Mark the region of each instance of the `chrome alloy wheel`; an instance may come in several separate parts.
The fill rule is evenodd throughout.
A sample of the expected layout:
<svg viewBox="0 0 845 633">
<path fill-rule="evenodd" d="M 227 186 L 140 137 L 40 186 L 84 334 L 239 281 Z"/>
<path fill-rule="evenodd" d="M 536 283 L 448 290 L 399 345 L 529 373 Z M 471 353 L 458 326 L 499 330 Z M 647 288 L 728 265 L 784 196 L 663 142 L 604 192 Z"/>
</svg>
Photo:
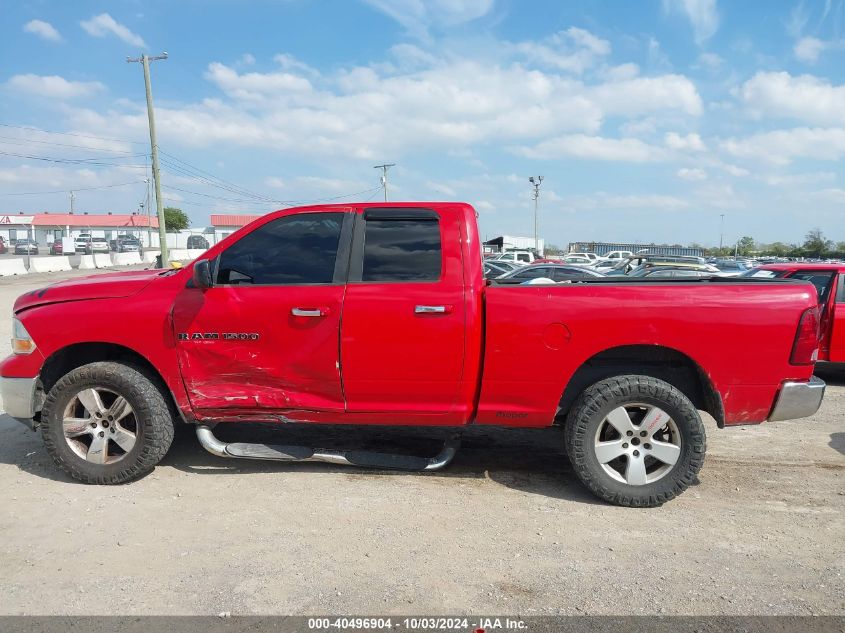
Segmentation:
<svg viewBox="0 0 845 633">
<path fill-rule="evenodd" d="M 114 392 L 101 387 L 85 388 L 71 398 L 63 413 L 62 421 L 65 440 L 69 446 L 77 455 L 90 462 L 98 464 L 112 464 L 124 458 L 135 447 L 138 431 L 138 423 L 133 410 L 125 398 Z"/>
<path fill-rule="evenodd" d="M 608 475 L 622 483 L 638 486 L 654 483 L 670 472 L 681 455 L 681 435 L 677 426 L 668 413 L 652 405 L 633 403 L 618 407 L 610 412 L 599 425 L 594 440 L 594 452 L 599 463 Z"/>
</svg>

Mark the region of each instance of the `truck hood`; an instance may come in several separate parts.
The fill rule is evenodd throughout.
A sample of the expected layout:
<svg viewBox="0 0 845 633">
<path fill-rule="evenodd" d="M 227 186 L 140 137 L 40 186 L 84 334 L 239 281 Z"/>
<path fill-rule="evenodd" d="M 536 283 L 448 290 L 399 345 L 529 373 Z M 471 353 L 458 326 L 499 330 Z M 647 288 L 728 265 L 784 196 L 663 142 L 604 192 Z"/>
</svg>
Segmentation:
<svg viewBox="0 0 845 633">
<path fill-rule="evenodd" d="M 13 309 L 14 313 L 40 305 L 63 302 L 84 300 L 128 297 L 138 293 L 148 285 L 157 277 L 172 271 L 157 269 L 144 270 L 101 274 L 63 281 L 30 292 L 20 296 L 16 301 Z"/>
</svg>

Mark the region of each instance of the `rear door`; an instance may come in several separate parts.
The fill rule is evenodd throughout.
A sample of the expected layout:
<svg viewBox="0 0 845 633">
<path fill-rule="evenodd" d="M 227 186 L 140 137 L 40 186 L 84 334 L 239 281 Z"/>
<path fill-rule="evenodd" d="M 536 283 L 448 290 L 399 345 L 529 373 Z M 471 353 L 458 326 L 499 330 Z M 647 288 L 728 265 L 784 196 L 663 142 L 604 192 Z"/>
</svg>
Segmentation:
<svg viewBox="0 0 845 633">
<path fill-rule="evenodd" d="M 344 393 L 349 413 L 401 413 L 446 414 L 454 408 L 460 389 L 464 362 L 465 310 L 461 237 L 457 218 L 428 209 L 379 207 L 365 210 L 356 220 L 341 330 L 341 364 Z"/>
<path fill-rule="evenodd" d="M 833 362 L 845 362 L 845 273 L 839 273 L 837 281 L 837 285 L 833 313 L 831 334 L 830 341 L 830 356 L 829 360 Z"/>
</svg>

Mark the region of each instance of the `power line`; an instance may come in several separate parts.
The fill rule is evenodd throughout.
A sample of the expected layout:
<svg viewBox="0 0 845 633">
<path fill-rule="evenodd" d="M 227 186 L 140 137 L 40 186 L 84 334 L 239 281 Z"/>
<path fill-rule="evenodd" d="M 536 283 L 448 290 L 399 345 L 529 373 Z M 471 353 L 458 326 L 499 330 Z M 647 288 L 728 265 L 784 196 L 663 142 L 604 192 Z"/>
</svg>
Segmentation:
<svg viewBox="0 0 845 633">
<path fill-rule="evenodd" d="M 0 123 L 0 127 L 2 127 L 33 131 L 48 134 L 54 134 L 84 138 L 131 143 L 134 144 L 144 144 L 144 142 L 125 139 L 112 138 L 99 136 L 87 135 L 76 133 L 61 132 L 46 130 L 34 127 L 13 125 L 11 124 Z"/>
<path fill-rule="evenodd" d="M 89 146 L 70 144 L 58 143 L 50 141 L 45 141 L 20 137 L 0 136 L 0 139 L 8 139 L 6 140 L 0 140 L 0 143 L 14 145 L 27 145 L 35 143 L 45 145 L 81 149 L 85 149 L 91 151 L 120 154 L 131 155 L 131 152 L 104 148 L 98 148 Z"/>
<path fill-rule="evenodd" d="M 131 181 L 131 182 L 82 188 L 76 187 L 72 188 L 74 192 L 96 190 L 121 187 L 146 182 L 144 181 Z M 33 192 L 24 192 L 0 193 L 0 196 L 34 195 L 42 195 L 62 193 L 68 193 L 68 189 L 62 190 L 43 191 Z"/>
<path fill-rule="evenodd" d="M 108 166 L 145 167 L 141 165 L 103 162 L 101 161 L 116 160 L 121 160 L 128 158 L 142 157 L 146 155 L 141 153 L 124 156 L 114 157 L 71 158 L 63 158 L 39 156 L 10 152 L 0 151 L 0 155 L 29 159 L 62 164 L 102 165 Z"/>
</svg>

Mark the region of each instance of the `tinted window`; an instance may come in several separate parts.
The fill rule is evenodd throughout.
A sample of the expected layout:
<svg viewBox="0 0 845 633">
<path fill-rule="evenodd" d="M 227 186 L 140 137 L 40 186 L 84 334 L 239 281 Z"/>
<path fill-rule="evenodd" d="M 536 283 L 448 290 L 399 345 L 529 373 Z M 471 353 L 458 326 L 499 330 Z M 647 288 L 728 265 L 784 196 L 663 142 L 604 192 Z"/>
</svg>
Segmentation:
<svg viewBox="0 0 845 633">
<path fill-rule="evenodd" d="M 558 267 L 553 269 L 553 279 L 556 281 L 561 281 L 577 279 L 582 279 L 590 276 L 589 273 L 576 269 L 570 268 L 562 268 Z"/>
<path fill-rule="evenodd" d="M 816 271 L 799 271 L 790 276 L 791 278 L 809 281 L 816 287 L 818 298 L 820 303 L 824 302 L 827 297 L 827 292 L 831 282 L 834 273 L 830 272 Z"/>
<path fill-rule="evenodd" d="M 838 285 L 836 299 L 836 303 L 845 303 L 845 274 L 840 274 L 838 278 Z"/>
<path fill-rule="evenodd" d="M 441 266 L 441 244 L 439 224 L 436 220 L 406 219 L 367 219 L 366 224 L 362 280 L 366 282 L 397 281 L 435 281 L 440 278 Z"/>
<path fill-rule="evenodd" d="M 343 213 L 314 213 L 288 216 L 270 222 L 246 235 L 222 253 L 218 273 L 218 283 L 232 284 L 276 285 L 330 283 L 333 279 L 339 239 L 343 217 Z"/>
</svg>

